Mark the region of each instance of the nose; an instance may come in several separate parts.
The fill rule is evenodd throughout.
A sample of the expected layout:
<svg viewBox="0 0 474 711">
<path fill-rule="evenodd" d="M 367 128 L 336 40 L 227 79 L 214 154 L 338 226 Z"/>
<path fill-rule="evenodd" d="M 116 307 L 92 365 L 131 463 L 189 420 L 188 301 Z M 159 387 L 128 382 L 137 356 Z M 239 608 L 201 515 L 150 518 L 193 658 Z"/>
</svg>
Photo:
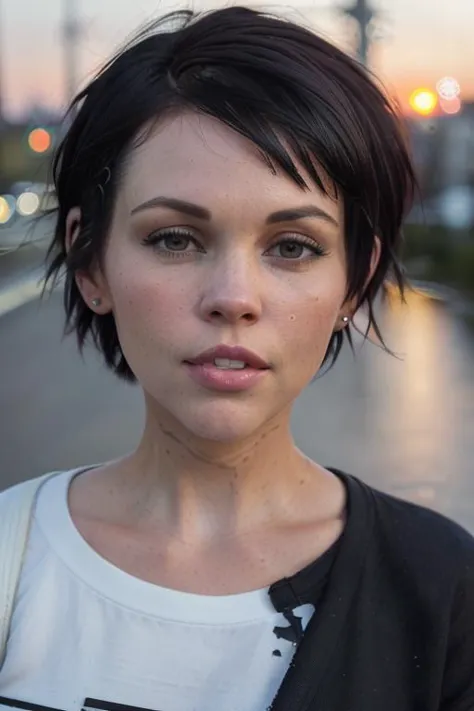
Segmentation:
<svg viewBox="0 0 474 711">
<path fill-rule="evenodd" d="M 233 324 L 243 323 L 250 325 L 258 321 L 262 312 L 261 287 L 261 275 L 258 268 L 248 256 L 243 254 L 237 256 L 234 251 L 232 257 L 220 260 L 214 264 L 206 275 L 206 282 L 203 286 L 203 290 L 200 305 L 200 315 L 204 320 Z"/>
</svg>

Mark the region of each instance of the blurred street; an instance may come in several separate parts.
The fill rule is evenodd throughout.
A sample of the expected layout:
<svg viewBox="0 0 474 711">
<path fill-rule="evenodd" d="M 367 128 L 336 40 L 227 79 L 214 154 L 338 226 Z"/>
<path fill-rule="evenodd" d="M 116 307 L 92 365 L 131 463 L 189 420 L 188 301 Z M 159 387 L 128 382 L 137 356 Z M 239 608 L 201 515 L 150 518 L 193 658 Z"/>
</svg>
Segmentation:
<svg viewBox="0 0 474 711">
<path fill-rule="evenodd" d="M 400 357 L 395 359 L 372 344 L 356 345 L 356 360 L 347 349 L 336 367 L 309 387 L 297 404 L 293 421 L 296 440 L 303 450 L 321 463 L 346 469 L 377 487 L 444 512 L 474 532 L 474 334 L 439 301 L 416 295 L 410 297 L 408 307 L 391 306 L 382 317 L 388 344 Z M 141 428 L 143 414 L 140 390 L 120 383 L 106 372 L 91 349 L 82 362 L 72 336 L 62 340 L 63 313 L 60 292 L 42 301 L 33 299 L 16 308 L 5 309 L 0 319 L 0 366 L 2 370 L 0 389 L 3 416 L 0 437 L 0 488 L 49 470 L 102 461 L 120 455 L 134 446 Z M 38 277 L 41 249 L 28 247 L 14 255 L 0 256 L 0 301 L 7 291 L 14 293 L 12 273 L 18 286 L 28 275 Z"/>
<path fill-rule="evenodd" d="M 12 225 L 2 225 L 0 229 L 0 255 L 2 256 L 27 245 L 34 245 L 39 246 L 44 245 L 45 241 L 49 241 L 49 237 L 53 226 L 52 218 L 42 216 L 41 218 L 31 218 L 19 217 L 14 221 Z"/>
<path fill-rule="evenodd" d="M 41 293 L 43 285 L 45 255 L 53 224 L 50 218 L 38 220 L 18 219 L 12 227 L 1 227 L 0 232 L 0 318 L 14 309 L 24 304 Z"/>
</svg>

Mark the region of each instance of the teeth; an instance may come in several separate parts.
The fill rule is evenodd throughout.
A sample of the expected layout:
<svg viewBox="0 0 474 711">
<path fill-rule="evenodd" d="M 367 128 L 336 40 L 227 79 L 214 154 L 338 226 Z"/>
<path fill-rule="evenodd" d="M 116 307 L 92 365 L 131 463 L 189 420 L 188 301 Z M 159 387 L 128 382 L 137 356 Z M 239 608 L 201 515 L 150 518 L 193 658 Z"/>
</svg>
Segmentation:
<svg viewBox="0 0 474 711">
<path fill-rule="evenodd" d="M 242 361 L 237 360 L 233 360 L 225 358 L 214 358 L 214 364 L 217 368 L 226 369 L 242 369 L 246 367 L 246 363 Z"/>
</svg>

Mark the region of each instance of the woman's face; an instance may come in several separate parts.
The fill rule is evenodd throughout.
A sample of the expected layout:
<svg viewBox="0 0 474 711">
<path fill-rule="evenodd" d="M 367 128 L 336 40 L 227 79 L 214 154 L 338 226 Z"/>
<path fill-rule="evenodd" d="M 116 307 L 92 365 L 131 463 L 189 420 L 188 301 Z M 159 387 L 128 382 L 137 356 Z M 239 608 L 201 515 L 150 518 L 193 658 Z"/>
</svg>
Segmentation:
<svg viewBox="0 0 474 711">
<path fill-rule="evenodd" d="M 104 259 L 104 270 L 92 295 L 103 298 L 97 312 L 113 311 L 124 356 L 160 416 L 172 418 L 197 437 L 223 442 L 244 439 L 276 417 L 288 418 L 291 404 L 318 371 L 334 330 L 340 328 L 345 313 L 346 269 L 341 205 L 315 188 L 303 191 L 283 173 L 273 174 L 253 144 L 214 119 L 189 113 L 167 120 L 132 154 L 119 192 Z M 199 354 L 222 344 L 247 348 L 268 365 L 268 369 L 257 371 L 241 364 L 210 360 L 206 365 L 191 364 Z"/>
</svg>

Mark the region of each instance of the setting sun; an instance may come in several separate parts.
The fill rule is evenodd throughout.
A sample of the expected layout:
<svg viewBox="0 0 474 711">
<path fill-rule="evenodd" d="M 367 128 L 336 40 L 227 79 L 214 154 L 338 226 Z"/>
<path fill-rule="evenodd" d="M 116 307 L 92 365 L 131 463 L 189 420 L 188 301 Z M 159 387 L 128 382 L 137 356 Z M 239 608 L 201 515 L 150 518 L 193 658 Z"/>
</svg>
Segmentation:
<svg viewBox="0 0 474 711">
<path fill-rule="evenodd" d="M 411 107 L 416 113 L 427 116 L 433 113 L 438 103 L 438 98 L 436 93 L 432 90 L 423 88 L 424 89 L 417 89 L 411 94 L 409 102 Z"/>
</svg>

